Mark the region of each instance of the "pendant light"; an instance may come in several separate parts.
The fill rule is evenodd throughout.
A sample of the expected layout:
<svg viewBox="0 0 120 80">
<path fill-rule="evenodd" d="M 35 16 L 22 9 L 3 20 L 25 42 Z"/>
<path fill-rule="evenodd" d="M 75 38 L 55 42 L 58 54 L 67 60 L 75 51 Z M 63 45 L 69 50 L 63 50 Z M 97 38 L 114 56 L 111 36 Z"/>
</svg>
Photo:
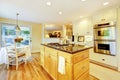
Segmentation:
<svg viewBox="0 0 120 80">
<path fill-rule="evenodd" d="M 19 26 L 18 25 L 18 19 L 19 13 L 17 13 L 16 16 L 16 31 L 20 31 L 21 30 Z"/>
</svg>

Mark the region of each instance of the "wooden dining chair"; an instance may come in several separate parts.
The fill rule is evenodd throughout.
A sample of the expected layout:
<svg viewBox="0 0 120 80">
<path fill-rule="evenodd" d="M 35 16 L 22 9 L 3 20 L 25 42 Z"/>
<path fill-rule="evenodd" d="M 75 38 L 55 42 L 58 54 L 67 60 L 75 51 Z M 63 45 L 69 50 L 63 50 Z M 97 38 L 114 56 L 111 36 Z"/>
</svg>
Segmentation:
<svg viewBox="0 0 120 80">
<path fill-rule="evenodd" d="M 25 51 L 26 53 L 25 49 L 22 49 L 18 50 L 16 41 L 14 44 L 14 47 L 8 46 L 6 46 L 7 58 L 8 59 L 7 64 L 7 69 L 9 69 L 9 65 L 15 65 L 16 67 L 16 71 L 18 68 L 19 64 L 23 63 L 24 61 L 26 65 L 27 61 L 27 59 L 26 55 Z"/>
</svg>

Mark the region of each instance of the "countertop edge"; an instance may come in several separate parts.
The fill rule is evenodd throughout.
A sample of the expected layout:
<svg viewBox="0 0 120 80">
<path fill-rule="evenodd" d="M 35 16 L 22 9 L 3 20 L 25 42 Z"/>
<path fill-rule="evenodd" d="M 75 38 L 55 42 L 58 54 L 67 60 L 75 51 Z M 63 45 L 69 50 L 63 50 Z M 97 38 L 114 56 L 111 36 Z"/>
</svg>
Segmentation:
<svg viewBox="0 0 120 80">
<path fill-rule="evenodd" d="M 90 46 L 86 48 L 75 51 L 71 52 L 69 51 L 63 50 L 50 46 L 43 44 L 41 44 L 41 45 L 51 48 L 61 51 L 66 52 L 72 54 L 83 51 L 94 47 Z"/>
</svg>

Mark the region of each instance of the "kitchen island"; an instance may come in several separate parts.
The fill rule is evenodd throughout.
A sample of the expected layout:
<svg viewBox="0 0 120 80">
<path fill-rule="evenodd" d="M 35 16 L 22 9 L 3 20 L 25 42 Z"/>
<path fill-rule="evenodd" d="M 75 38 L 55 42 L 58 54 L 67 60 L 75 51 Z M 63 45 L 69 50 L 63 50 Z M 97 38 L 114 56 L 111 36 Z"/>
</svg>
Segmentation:
<svg viewBox="0 0 120 80">
<path fill-rule="evenodd" d="M 40 47 L 41 54 L 40 57 L 41 61 L 41 65 L 50 76 L 55 80 L 89 80 L 89 49 L 93 47 L 81 45 L 69 44 L 64 44 L 54 43 L 50 43 L 48 44 L 42 44 Z"/>
</svg>

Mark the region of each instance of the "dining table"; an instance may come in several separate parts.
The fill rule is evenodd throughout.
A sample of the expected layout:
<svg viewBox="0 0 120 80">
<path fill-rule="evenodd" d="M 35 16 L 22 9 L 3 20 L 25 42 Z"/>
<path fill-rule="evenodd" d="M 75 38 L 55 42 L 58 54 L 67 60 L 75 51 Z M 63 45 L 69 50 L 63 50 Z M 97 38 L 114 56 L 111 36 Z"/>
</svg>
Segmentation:
<svg viewBox="0 0 120 80">
<path fill-rule="evenodd" d="M 6 47 L 1 47 L 0 50 L 0 64 L 7 64 L 8 61 L 7 56 L 7 52 Z M 20 51 L 21 50 L 25 50 L 24 53 L 25 51 L 27 60 L 31 58 L 31 50 L 29 45 L 22 45 L 18 47 L 15 48 Z M 12 46 L 11 45 L 11 47 L 12 47 Z"/>
</svg>

